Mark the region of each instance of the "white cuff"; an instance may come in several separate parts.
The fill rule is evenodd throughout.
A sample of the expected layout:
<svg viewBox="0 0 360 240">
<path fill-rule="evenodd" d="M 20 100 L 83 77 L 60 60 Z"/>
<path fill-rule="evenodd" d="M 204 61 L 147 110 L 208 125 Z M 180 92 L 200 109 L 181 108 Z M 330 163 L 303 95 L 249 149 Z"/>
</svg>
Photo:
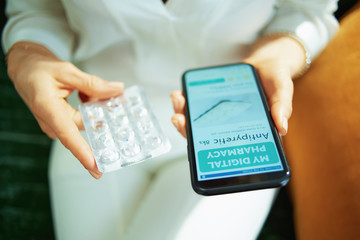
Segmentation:
<svg viewBox="0 0 360 240">
<path fill-rule="evenodd" d="M 338 28 L 338 23 L 333 14 L 334 9 L 333 2 L 335 1 L 321 1 L 326 3 L 316 5 L 311 3 L 295 3 L 301 1 L 282 1 L 282 5 L 280 5 L 275 16 L 270 23 L 265 29 L 263 33 L 265 35 L 280 32 L 287 32 L 295 34 L 300 39 L 304 46 L 310 53 L 312 57 L 317 56 L 335 34 Z"/>
<path fill-rule="evenodd" d="M 72 48 L 74 40 L 73 34 L 68 28 L 67 24 L 55 19 L 50 17 L 42 16 L 36 16 L 24 18 L 18 17 L 11 18 L 7 24 L 3 32 L 3 39 L 2 43 L 4 52 L 7 52 L 11 46 L 17 42 L 22 41 L 28 41 L 33 42 L 44 45 L 46 47 L 51 51 L 59 58 L 65 61 L 70 61 L 72 57 Z"/>
</svg>

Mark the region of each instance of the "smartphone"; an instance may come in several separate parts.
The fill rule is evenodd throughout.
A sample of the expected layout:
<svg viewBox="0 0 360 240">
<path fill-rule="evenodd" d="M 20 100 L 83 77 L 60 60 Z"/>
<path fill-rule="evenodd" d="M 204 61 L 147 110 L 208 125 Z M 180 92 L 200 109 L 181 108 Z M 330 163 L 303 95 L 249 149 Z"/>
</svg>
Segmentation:
<svg viewBox="0 0 360 240">
<path fill-rule="evenodd" d="M 267 102 L 257 72 L 252 65 L 243 63 L 194 69 L 186 71 L 182 77 L 183 92 L 186 100 L 185 112 L 187 128 L 188 152 L 192 186 L 195 191 L 202 195 L 213 195 L 285 186 L 290 179 L 290 170 L 282 148 L 280 138 L 273 122 Z"/>
</svg>

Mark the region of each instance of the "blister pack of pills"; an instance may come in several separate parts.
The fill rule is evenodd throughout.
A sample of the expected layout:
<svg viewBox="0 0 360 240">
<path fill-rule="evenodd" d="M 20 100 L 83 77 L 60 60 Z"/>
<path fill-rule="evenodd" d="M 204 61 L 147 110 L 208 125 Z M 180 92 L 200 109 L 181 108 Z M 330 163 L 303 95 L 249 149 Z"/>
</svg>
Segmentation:
<svg viewBox="0 0 360 240">
<path fill-rule="evenodd" d="M 133 86 L 124 90 L 123 95 L 104 101 L 100 101 L 81 104 L 79 108 L 84 122 L 85 130 L 89 140 L 89 143 L 93 151 L 98 168 L 102 172 L 110 172 L 127 166 L 132 165 L 168 152 L 171 148 L 170 143 L 160 126 L 151 108 L 143 88 L 139 86 Z"/>
</svg>

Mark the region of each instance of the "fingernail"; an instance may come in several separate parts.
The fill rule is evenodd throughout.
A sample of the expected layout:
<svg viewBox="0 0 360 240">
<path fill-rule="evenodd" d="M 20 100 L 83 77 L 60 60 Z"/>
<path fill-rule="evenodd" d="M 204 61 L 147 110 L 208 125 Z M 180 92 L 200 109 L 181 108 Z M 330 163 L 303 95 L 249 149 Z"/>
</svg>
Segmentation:
<svg viewBox="0 0 360 240">
<path fill-rule="evenodd" d="M 95 179 L 99 179 L 102 175 L 103 174 L 99 172 L 99 173 L 89 170 L 89 172 Z"/>
</svg>

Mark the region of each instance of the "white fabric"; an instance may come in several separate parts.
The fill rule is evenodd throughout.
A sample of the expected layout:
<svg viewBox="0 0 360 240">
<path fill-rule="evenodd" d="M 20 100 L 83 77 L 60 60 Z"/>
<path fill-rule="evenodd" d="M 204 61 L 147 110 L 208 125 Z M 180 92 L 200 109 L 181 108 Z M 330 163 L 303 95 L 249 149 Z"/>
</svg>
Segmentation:
<svg viewBox="0 0 360 240">
<path fill-rule="evenodd" d="M 200 197 L 191 190 L 186 160 L 186 142 L 171 124 L 172 107 L 169 96 L 171 90 L 180 88 L 180 76 L 185 69 L 200 66 L 238 62 L 246 55 L 250 44 L 262 34 L 286 31 L 296 33 L 315 57 L 337 30 L 337 23 L 331 14 L 337 5 L 335 0 L 312 1 L 276 0 L 171 0 L 165 5 L 159 0 L 8 0 L 7 5 L 9 20 L 3 33 L 3 48 L 7 51 L 15 42 L 24 40 L 40 43 L 52 50 L 59 58 L 73 62 L 86 71 L 112 81 L 122 81 L 129 85 L 140 84 L 145 87 L 158 118 L 173 144 L 171 152 L 155 160 L 105 175 L 98 181 L 93 180 L 80 164 L 58 141 L 54 141 L 51 154 L 49 175 L 55 227 L 57 239 L 154 239 L 163 240 L 172 239 L 254 239 L 262 225 L 275 195 L 275 190 L 258 191 L 214 197 Z M 79 103 L 74 97 L 69 100 L 75 107 Z"/>
<path fill-rule="evenodd" d="M 337 1 L 307 0 L 300 1 L 290 0 L 281 0 L 279 4 L 276 16 L 272 20 L 268 27 L 265 29 L 264 34 L 267 34 L 275 32 L 288 32 L 296 34 L 309 52 L 312 58 L 316 57 L 323 48 L 335 33 L 337 29 L 338 24 L 332 14 L 337 8 Z"/>
<path fill-rule="evenodd" d="M 271 189 L 226 195 L 222 195 L 210 197 L 202 197 L 196 194 L 189 188 L 190 182 L 188 174 L 188 166 L 185 158 L 168 164 L 156 177 L 149 188 L 149 192 L 141 203 L 129 228 L 129 231 L 124 239 L 128 240 L 151 239 L 186 240 L 199 239 L 222 239 L 226 240 L 255 239 L 259 232 L 267 215 L 277 190 Z M 180 185 L 177 179 L 185 179 Z M 164 195 L 164 192 L 170 192 L 173 194 Z"/>
<path fill-rule="evenodd" d="M 242 239 L 247 240 L 256 239 L 269 211 L 278 190 L 271 189 L 210 197 L 202 197 L 196 194 L 191 188 L 187 159 L 183 158 L 171 161 L 164 165 L 158 170 L 156 175 L 150 175 L 145 165 L 140 165 L 136 168 L 131 167 L 104 175 L 100 181 L 94 180 L 87 172 L 83 171 L 82 166 L 71 157 L 71 153 L 61 150 L 60 143 L 56 141 L 57 145 L 53 151 L 50 182 L 54 220 L 57 239 L 74 240 L 80 239 L 95 240 L 141 240 L 146 239 L 169 240 L 181 240 L 204 239 L 215 240 L 219 239 L 234 240 Z M 54 164 L 62 161 L 66 161 L 65 165 L 74 169 L 65 175 L 54 174 L 57 170 Z"/>
<path fill-rule="evenodd" d="M 157 56 L 167 52 L 169 45 L 172 50 L 170 56 L 178 55 L 176 61 L 182 61 L 186 54 L 177 52 L 187 48 L 187 54 L 193 54 L 199 56 L 190 60 L 198 60 L 200 53 L 208 52 L 214 57 L 213 49 L 210 53 L 208 47 L 222 48 L 216 50 L 228 55 L 232 47 L 250 43 L 256 37 L 259 30 L 276 12 L 276 17 L 268 27 L 270 31 L 288 31 L 297 33 L 307 46 L 313 50 L 312 55 L 316 55 L 334 33 L 337 28 L 337 24 L 331 14 L 336 8 L 337 0 L 318 0 L 314 1 L 290 0 L 255 0 L 251 1 L 241 0 L 226 0 L 222 1 L 210 0 L 171 0 L 165 5 L 159 0 L 62 0 L 9 0 L 7 4 L 7 10 L 10 20 L 6 27 L 3 42 L 5 51 L 15 42 L 22 40 L 30 40 L 44 44 L 51 49 L 61 58 L 68 60 L 72 50 L 76 49 L 75 60 L 83 60 L 89 58 L 105 48 L 117 42 L 125 43 L 137 39 L 132 45 L 135 52 L 141 56 L 149 52 L 155 52 Z M 146 48 L 152 42 L 153 50 Z M 207 59 L 209 55 L 205 55 L 201 60 Z M 217 43 L 227 43 L 224 47 Z M 66 12 L 67 22 L 63 20 Z M 29 27 L 36 32 L 29 32 Z M 58 41 L 53 40 L 56 34 Z"/>
<path fill-rule="evenodd" d="M 79 162 L 74 159 L 69 151 L 65 150 L 59 142 L 55 141 L 52 153 L 49 172 L 52 212 L 55 231 L 57 240 L 75 240 L 79 239 L 98 240 L 109 240 L 122 239 L 131 219 L 139 204 L 150 182 L 150 176 L 145 170 L 134 168 L 127 168 L 117 172 L 114 172 L 104 175 L 100 181 L 93 179 L 83 168 Z"/>
</svg>

